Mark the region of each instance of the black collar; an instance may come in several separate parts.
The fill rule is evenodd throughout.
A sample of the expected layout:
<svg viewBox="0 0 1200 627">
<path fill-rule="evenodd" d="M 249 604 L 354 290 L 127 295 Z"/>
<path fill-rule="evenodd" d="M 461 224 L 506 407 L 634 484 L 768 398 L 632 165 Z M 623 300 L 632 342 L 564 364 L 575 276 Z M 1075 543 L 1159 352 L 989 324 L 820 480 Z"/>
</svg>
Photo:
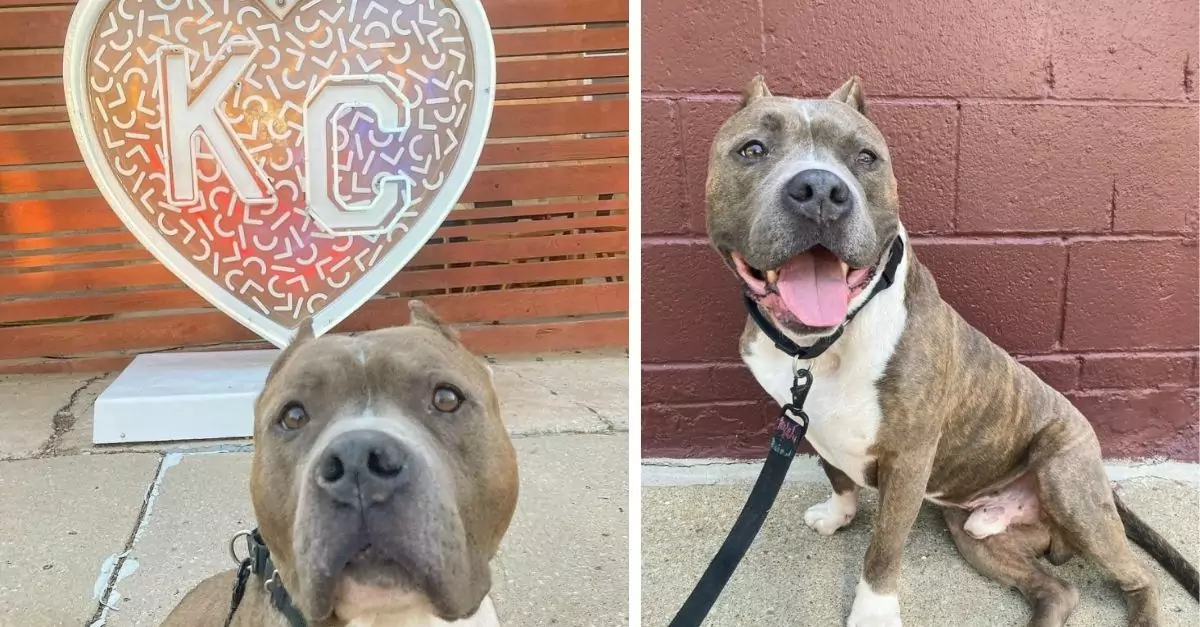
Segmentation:
<svg viewBox="0 0 1200 627">
<path fill-rule="evenodd" d="M 263 582 L 264 589 L 269 593 L 273 607 L 285 617 L 291 627 L 307 627 L 308 623 L 303 614 L 292 602 L 270 557 L 270 552 L 257 529 L 240 532 L 231 543 L 231 552 L 239 536 L 245 536 L 249 556 L 241 561 L 235 582 L 229 613 L 225 622 L 225 627 L 229 627 L 242 600 L 251 572 Z"/>
<path fill-rule="evenodd" d="M 885 266 L 879 278 L 865 300 L 855 309 L 848 314 L 842 324 L 831 334 L 821 338 L 811 346 L 801 347 L 774 325 L 760 309 L 755 301 L 749 294 L 744 292 L 744 303 L 751 318 L 762 332 L 770 339 L 779 350 L 794 358 L 806 360 L 816 358 L 827 350 L 842 334 L 844 329 L 863 308 L 878 294 L 892 285 L 906 246 L 898 234 L 892 242 Z"/>
</svg>

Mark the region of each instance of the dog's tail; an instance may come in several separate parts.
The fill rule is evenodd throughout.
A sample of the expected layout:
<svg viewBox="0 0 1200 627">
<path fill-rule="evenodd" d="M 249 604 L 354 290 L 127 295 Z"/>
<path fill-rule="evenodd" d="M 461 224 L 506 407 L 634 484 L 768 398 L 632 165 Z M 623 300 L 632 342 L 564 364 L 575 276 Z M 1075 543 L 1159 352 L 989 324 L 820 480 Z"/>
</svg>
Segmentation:
<svg viewBox="0 0 1200 627">
<path fill-rule="evenodd" d="M 1114 491 L 1113 498 L 1121 520 L 1124 525 L 1126 535 L 1135 543 L 1146 551 L 1194 597 L 1200 600 L 1200 577 L 1195 566 L 1188 562 L 1186 558 L 1163 537 L 1129 509 Z"/>
</svg>

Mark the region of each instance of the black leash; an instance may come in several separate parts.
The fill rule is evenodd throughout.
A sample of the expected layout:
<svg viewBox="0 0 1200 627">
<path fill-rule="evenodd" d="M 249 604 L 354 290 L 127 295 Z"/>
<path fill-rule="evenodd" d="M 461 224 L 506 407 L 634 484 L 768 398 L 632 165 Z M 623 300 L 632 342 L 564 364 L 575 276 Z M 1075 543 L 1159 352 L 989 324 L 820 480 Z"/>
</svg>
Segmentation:
<svg viewBox="0 0 1200 627">
<path fill-rule="evenodd" d="M 302 613 L 296 608 L 281 581 L 270 556 L 270 552 L 257 529 L 249 532 L 242 532 L 235 536 L 233 542 L 243 534 L 247 539 L 248 556 L 240 562 L 231 600 L 230 611 L 224 623 L 225 627 L 229 627 L 244 597 L 246 587 L 252 573 L 263 581 L 264 589 L 269 593 L 272 604 L 285 618 L 291 627 L 307 627 L 307 621 Z M 231 542 L 231 553 L 234 546 Z"/>
<path fill-rule="evenodd" d="M 782 407 L 766 460 L 747 501 L 724 542 L 677 614 L 668 627 L 698 627 L 704 620 L 760 530 L 776 499 L 796 451 L 809 426 L 809 418 L 802 409 L 813 380 L 811 372 L 804 368 L 797 368 L 791 389 L 791 401 Z M 860 306 L 850 313 L 835 331 L 807 348 L 799 346 L 771 323 L 749 294 L 744 294 L 744 302 L 750 317 L 776 348 L 797 360 L 811 360 L 822 354 L 841 336 L 846 325 L 878 294 L 892 285 L 904 251 L 904 242 L 897 236 L 893 241 L 885 267 L 872 290 Z"/>
</svg>

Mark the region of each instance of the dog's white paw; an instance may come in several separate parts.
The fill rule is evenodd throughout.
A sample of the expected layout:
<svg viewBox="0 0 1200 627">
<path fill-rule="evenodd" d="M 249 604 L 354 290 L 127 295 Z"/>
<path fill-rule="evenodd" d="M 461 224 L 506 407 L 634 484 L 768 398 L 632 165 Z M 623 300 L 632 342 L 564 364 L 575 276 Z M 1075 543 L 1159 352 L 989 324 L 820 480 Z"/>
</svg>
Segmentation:
<svg viewBox="0 0 1200 627">
<path fill-rule="evenodd" d="M 826 501 L 811 506 L 804 514 L 804 522 L 808 526 L 822 535 L 827 536 L 831 535 L 839 529 L 849 524 L 855 515 L 857 506 L 857 495 L 853 491 L 840 494 L 833 493 Z"/>
<path fill-rule="evenodd" d="M 897 595 L 882 595 L 875 593 L 865 581 L 860 580 L 856 590 L 856 594 L 847 623 L 847 627 L 901 627 L 900 609 Z"/>
</svg>

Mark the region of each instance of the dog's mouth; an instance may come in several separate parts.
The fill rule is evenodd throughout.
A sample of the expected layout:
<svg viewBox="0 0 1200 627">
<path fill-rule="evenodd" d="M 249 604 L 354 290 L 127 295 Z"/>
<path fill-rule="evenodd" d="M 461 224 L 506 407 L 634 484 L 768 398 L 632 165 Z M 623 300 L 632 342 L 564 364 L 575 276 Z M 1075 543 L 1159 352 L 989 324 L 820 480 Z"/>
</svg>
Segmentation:
<svg viewBox="0 0 1200 627">
<path fill-rule="evenodd" d="M 766 270 L 753 267 L 737 252 L 730 253 L 737 272 L 751 297 L 777 316 L 789 317 L 805 326 L 818 329 L 836 327 L 844 322 L 848 314 L 850 303 L 865 290 L 875 275 L 876 266 L 853 268 L 828 249 L 819 245 L 793 257 L 777 268 Z"/>
</svg>

